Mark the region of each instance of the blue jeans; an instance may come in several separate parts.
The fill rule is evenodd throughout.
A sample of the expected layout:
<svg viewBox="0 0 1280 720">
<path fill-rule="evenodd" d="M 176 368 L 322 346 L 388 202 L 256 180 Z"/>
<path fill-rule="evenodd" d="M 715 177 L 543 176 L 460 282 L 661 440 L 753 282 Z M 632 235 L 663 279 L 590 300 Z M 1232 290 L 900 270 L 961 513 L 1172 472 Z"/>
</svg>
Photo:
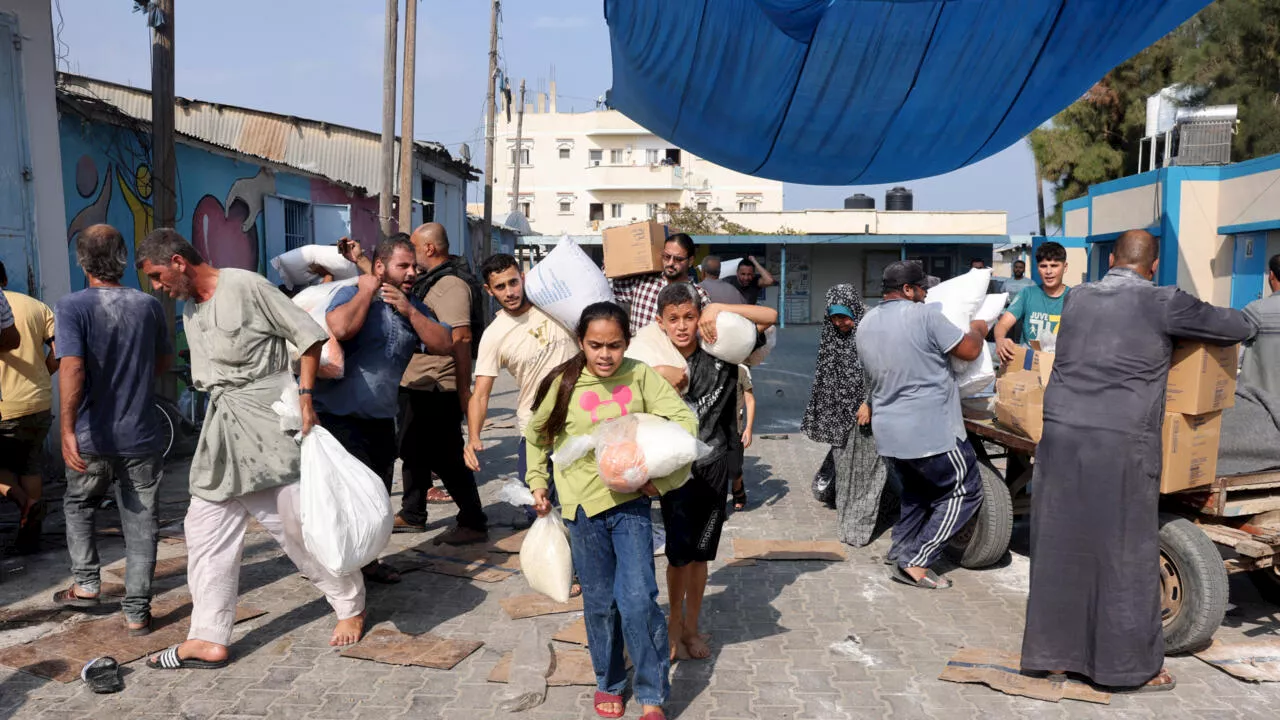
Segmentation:
<svg viewBox="0 0 1280 720">
<path fill-rule="evenodd" d="M 657 601 L 658 592 L 654 565 L 650 500 L 640 498 L 589 518 L 580 506 L 575 518 L 568 522 L 574 568 L 582 588 L 588 645 L 599 691 L 620 695 L 625 687 L 627 676 L 623 652 L 624 644 L 635 669 L 634 697 L 643 705 L 662 706 L 669 694 L 669 650 L 667 624 Z"/>
<path fill-rule="evenodd" d="M 129 621 L 139 622 L 150 618 L 151 588 L 157 552 L 158 530 L 156 511 L 157 494 L 164 467 L 162 457 L 116 457 L 83 455 L 87 470 L 83 474 L 67 468 L 67 487 L 63 502 L 68 546 L 75 581 L 84 590 L 93 593 L 100 591 L 100 563 L 94 533 L 94 520 L 98 507 L 115 480 L 117 484 L 117 502 L 126 549 L 125 596 L 120 606 Z"/>
</svg>

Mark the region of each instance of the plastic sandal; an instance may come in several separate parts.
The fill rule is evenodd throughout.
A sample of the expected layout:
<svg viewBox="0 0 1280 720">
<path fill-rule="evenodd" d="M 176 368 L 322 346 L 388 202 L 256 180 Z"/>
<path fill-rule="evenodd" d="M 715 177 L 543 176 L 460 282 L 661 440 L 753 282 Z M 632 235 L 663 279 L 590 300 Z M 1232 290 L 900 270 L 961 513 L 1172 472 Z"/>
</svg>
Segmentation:
<svg viewBox="0 0 1280 720">
<path fill-rule="evenodd" d="M 602 711 L 600 708 L 601 704 L 612 703 L 623 704 L 623 698 L 619 695 L 613 695 L 597 690 L 594 695 L 593 704 L 596 713 L 599 717 L 606 718 L 622 718 L 625 713 L 625 707 L 613 712 Z"/>
</svg>

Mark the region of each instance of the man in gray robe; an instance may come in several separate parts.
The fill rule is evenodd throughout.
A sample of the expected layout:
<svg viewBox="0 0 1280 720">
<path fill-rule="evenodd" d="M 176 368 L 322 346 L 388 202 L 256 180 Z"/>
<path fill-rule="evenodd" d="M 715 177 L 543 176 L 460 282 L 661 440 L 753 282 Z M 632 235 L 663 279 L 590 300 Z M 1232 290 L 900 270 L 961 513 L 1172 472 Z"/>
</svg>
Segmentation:
<svg viewBox="0 0 1280 720">
<path fill-rule="evenodd" d="M 1160 601 L 1158 501 L 1165 389 L 1174 337 L 1227 345 L 1250 337 L 1254 327 L 1239 311 L 1211 306 L 1173 287 L 1158 287 L 1151 283 L 1157 268 L 1157 241 L 1146 231 L 1131 231 L 1118 238 L 1110 259 L 1111 269 L 1103 280 L 1073 289 L 1064 305 L 1053 370 L 1044 398 L 1044 432 L 1037 451 L 1031 522 L 1031 578 L 1021 662 L 1025 671 L 1080 674 L 1103 686 L 1172 689 L 1173 679 L 1163 668 L 1164 650 Z"/>
<path fill-rule="evenodd" d="M 1270 257 L 1267 280 L 1271 293 L 1268 297 L 1256 300 L 1248 304 L 1243 311 L 1258 328 L 1258 333 L 1246 346 L 1239 379 L 1240 384 L 1254 387 L 1280 398 L 1280 254 Z"/>
</svg>

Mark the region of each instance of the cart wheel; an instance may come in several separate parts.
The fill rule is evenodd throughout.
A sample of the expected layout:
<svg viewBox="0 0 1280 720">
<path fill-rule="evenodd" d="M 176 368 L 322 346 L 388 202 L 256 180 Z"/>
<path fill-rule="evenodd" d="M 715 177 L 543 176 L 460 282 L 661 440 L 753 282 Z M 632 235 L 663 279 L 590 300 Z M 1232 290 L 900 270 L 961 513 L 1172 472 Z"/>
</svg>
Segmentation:
<svg viewBox="0 0 1280 720">
<path fill-rule="evenodd" d="M 974 516 L 949 542 L 946 551 L 948 555 L 963 568 L 978 569 L 988 567 L 1000 561 L 1008 550 L 1013 528 L 1013 508 L 1008 488 L 998 473 L 986 464 L 979 462 L 978 469 L 982 480 L 983 502 Z"/>
<path fill-rule="evenodd" d="M 1196 650 L 1207 644 L 1223 621 L 1228 599 L 1228 578 L 1221 555 L 1213 542 L 1191 522 L 1177 515 L 1160 513 L 1160 556 L 1161 606 L 1166 655 Z"/>
<path fill-rule="evenodd" d="M 1273 604 L 1280 605 L 1280 570 L 1273 566 L 1252 571 L 1248 573 L 1249 578 L 1257 589 L 1264 600 Z"/>
</svg>

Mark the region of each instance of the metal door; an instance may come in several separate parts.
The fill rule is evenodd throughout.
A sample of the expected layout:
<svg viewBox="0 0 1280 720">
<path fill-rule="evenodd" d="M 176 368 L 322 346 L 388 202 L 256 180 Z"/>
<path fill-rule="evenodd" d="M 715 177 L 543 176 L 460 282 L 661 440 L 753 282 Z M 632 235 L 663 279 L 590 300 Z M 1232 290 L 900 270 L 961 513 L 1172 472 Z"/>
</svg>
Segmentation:
<svg viewBox="0 0 1280 720">
<path fill-rule="evenodd" d="M 1235 236 L 1235 244 L 1232 269 L 1231 307 L 1242 310 L 1249 302 L 1262 298 L 1266 268 L 1266 232 L 1239 234 Z"/>
<path fill-rule="evenodd" d="M 21 69 L 19 56 L 20 40 L 16 18 L 11 14 L 0 13 L 0 261 L 4 262 L 9 279 L 9 289 L 36 295 L 39 288 L 37 259 L 31 229 L 33 224 L 31 170 L 28 151 Z"/>
</svg>

